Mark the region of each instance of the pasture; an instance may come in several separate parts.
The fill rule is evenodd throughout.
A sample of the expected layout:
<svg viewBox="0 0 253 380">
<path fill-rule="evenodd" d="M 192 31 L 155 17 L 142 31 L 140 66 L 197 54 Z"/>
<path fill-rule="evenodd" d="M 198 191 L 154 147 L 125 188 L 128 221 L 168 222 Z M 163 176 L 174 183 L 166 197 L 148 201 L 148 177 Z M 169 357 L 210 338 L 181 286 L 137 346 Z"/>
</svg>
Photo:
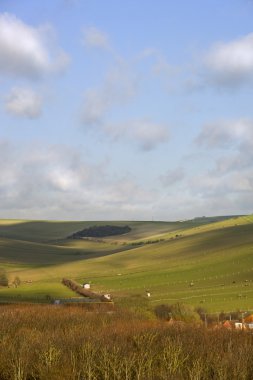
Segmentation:
<svg viewBox="0 0 253 380">
<path fill-rule="evenodd" d="M 90 281 L 93 289 L 99 292 L 112 293 L 115 303 L 124 304 L 144 304 L 153 309 L 156 304 L 182 302 L 204 307 L 211 312 L 253 309 L 253 216 L 201 218 L 188 221 L 170 222 L 109 222 L 115 225 L 129 225 L 132 230 L 128 234 L 100 239 L 74 240 L 66 237 L 87 226 L 108 224 L 108 222 L 67 222 L 0 220 L 0 267 L 6 269 L 10 283 L 17 275 L 22 283 L 17 287 L 0 287 L 0 301 L 29 301 L 48 302 L 48 298 L 70 297 L 74 294 L 60 283 L 64 276 L 79 282 Z M 150 291 L 151 297 L 146 299 L 146 289 Z"/>
</svg>

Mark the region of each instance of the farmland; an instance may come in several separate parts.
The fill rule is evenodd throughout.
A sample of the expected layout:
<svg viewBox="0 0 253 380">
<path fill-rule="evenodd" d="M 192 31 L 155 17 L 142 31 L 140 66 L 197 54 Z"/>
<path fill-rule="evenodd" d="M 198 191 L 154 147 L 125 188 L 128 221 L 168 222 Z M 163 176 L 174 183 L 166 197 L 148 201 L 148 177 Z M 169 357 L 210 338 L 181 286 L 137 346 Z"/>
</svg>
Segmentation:
<svg viewBox="0 0 253 380">
<path fill-rule="evenodd" d="M 71 234 L 94 225 L 105 225 L 109 222 L 72 222 L 0 220 L 0 267 L 6 269 L 10 284 L 17 275 L 22 283 L 17 287 L 0 287 L 0 301 L 31 301 L 46 302 L 50 298 L 69 297 L 73 296 L 72 292 L 61 284 L 61 278 L 66 277 L 71 278 L 78 282 L 90 281 L 93 289 L 99 292 L 111 293 L 118 304 L 145 304 L 150 309 L 159 304 L 181 302 L 204 307 L 211 312 L 224 310 L 253 309 L 253 216 L 231 216 L 233 217 L 199 218 L 187 221 L 169 222 L 110 222 L 111 225 L 120 226 L 128 225 L 132 229 L 129 233 L 110 237 L 82 239 L 67 239 Z M 146 299 L 146 289 L 150 291 L 151 297 Z"/>
</svg>

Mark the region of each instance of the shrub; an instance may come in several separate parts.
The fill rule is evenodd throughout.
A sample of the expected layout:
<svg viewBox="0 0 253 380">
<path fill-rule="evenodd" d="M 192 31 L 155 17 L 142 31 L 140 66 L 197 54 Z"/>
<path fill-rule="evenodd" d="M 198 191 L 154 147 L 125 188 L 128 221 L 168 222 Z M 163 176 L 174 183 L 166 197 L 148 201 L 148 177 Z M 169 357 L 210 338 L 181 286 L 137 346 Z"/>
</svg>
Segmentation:
<svg viewBox="0 0 253 380">
<path fill-rule="evenodd" d="M 178 303 L 171 305 L 171 313 L 174 320 L 182 321 L 187 322 L 200 322 L 200 317 L 199 315 L 194 309 L 191 305 L 181 303 Z"/>
<path fill-rule="evenodd" d="M 171 307 L 170 305 L 162 304 L 155 307 L 154 312 L 157 318 L 164 320 L 169 320 L 171 316 Z"/>
<path fill-rule="evenodd" d="M 200 317 L 200 312 L 198 312 L 190 305 L 181 303 L 178 303 L 170 305 L 163 304 L 156 306 L 154 310 L 155 315 L 160 319 L 164 320 L 168 320 L 172 317 L 173 319 L 177 321 L 190 322 L 200 322 L 201 318 Z"/>
<path fill-rule="evenodd" d="M 17 287 L 21 284 L 21 281 L 19 277 L 17 276 L 16 276 L 13 282 L 14 286 Z"/>
</svg>

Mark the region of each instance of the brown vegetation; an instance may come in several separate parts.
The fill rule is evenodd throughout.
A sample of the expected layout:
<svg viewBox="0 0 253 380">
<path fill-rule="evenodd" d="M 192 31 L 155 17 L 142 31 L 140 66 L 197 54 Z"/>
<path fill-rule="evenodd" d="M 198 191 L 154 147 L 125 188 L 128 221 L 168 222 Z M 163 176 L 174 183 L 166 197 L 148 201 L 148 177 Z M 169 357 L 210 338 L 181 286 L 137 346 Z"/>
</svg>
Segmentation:
<svg viewBox="0 0 253 380">
<path fill-rule="evenodd" d="M 84 288 L 80 285 L 71 279 L 63 278 L 62 281 L 63 284 L 76 293 L 84 297 L 88 297 L 92 299 L 97 299 L 103 302 L 108 302 L 109 300 L 102 294 L 95 293 L 89 290 Z"/>
<path fill-rule="evenodd" d="M 247 380 L 253 378 L 253 337 L 250 333 L 222 330 L 210 330 L 192 325 L 170 326 L 168 322 L 146 321 L 126 312 L 119 312 L 111 314 L 88 313 L 81 308 L 57 306 L 37 306 L 0 306 L 0 380 L 7 380 L 49 380 L 67 379 L 72 380 L 118 380 L 137 379 L 141 380 L 184 379 L 204 380 L 213 379 Z"/>
</svg>

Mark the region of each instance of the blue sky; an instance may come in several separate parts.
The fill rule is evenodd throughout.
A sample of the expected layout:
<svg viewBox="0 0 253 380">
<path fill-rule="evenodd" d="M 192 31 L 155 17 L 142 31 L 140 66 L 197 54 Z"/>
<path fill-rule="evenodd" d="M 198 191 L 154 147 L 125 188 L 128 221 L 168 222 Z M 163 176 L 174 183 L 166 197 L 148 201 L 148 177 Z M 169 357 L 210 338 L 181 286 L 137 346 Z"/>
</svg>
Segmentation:
<svg viewBox="0 0 253 380">
<path fill-rule="evenodd" d="M 252 28 L 253 2 L 246 0 L 200 1 L 138 0 L 119 1 L 113 0 L 56 0 L 52 1 L 2 0 L 0 4 L 0 216 L 4 218 L 107 220 L 115 219 L 148 220 L 169 220 L 193 218 L 197 216 L 253 213 L 253 119 L 252 96 L 253 74 L 253 32 Z"/>
</svg>

